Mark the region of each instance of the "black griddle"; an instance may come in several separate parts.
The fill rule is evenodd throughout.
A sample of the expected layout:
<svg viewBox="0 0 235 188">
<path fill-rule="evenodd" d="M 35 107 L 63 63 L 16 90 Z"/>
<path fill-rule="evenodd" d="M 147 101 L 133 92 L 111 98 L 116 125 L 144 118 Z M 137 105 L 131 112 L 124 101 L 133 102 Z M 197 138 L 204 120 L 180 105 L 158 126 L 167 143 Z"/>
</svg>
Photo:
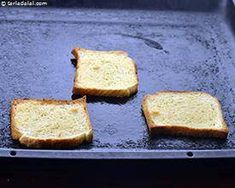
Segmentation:
<svg viewBox="0 0 235 188">
<path fill-rule="evenodd" d="M 235 65 L 235 7 L 231 0 L 225 1 L 213 0 L 203 1 L 175 0 L 167 1 L 159 0 L 137 1 L 91 1 L 56 1 L 50 0 L 47 7 L 39 8 L 20 8 L 16 7 L 0 8 L 0 110 L 0 157 L 36 158 L 111 159 L 120 159 L 197 158 L 214 158 L 235 157 Z M 10 102 L 16 98 L 40 98 L 63 99 L 75 99 L 80 97 L 72 95 L 72 91 L 75 68 L 71 62 L 71 49 L 77 46 L 95 50 L 125 50 L 136 61 L 140 83 L 138 93 L 129 98 L 88 97 L 88 109 L 94 131 L 94 141 L 90 144 L 85 144 L 76 148 L 67 150 L 49 150 L 27 149 L 11 139 L 10 132 Z M 217 97 L 221 102 L 225 118 L 229 128 L 229 134 L 226 140 L 207 138 L 197 138 L 162 136 L 150 137 L 144 117 L 141 110 L 141 102 L 145 94 L 151 94 L 162 90 L 186 90 L 207 92 Z"/>
</svg>

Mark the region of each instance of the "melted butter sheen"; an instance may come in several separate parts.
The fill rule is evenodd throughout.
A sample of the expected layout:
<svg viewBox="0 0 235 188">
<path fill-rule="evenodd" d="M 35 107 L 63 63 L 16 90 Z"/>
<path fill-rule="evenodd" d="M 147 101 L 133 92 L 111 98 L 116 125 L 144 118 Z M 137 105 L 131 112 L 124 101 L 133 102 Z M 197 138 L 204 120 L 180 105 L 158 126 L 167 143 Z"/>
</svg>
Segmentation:
<svg viewBox="0 0 235 188">
<path fill-rule="evenodd" d="M 89 129 L 85 111 L 81 104 L 59 105 L 51 105 L 53 104 L 41 105 L 37 102 L 31 103 L 22 103 L 17 105 L 15 120 L 16 121 L 16 125 L 20 131 L 27 135 L 34 137 L 43 138 L 62 138 L 73 137 L 77 135 L 81 134 L 85 132 Z"/>
<path fill-rule="evenodd" d="M 125 89 L 134 85 L 138 82 L 136 77 L 135 66 L 132 62 L 132 59 L 124 55 L 120 55 L 104 53 L 101 52 L 97 53 L 93 52 L 91 53 L 87 52 L 87 54 L 81 57 L 79 67 L 77 71 L 79 76 L 78 81 L 78 85 L 90 88 L 111 89 Z"/>
<path fill-rule="evenodd" d="M 153 120 L 156 125 L 168 125 L 187 126 L 195 128 L 208 128 L 212 127 L 219 128 L 222 126 L 221 117 L 222 116 L 217 103 L 214 98 L 210 97 L 204 94 L 193 94 L 195 95 L 187 94 L 172 94 L 166 93 L 168 94 L 162 94 L 159 96 L 150 96 L 147 103 Z"/>
</svg>

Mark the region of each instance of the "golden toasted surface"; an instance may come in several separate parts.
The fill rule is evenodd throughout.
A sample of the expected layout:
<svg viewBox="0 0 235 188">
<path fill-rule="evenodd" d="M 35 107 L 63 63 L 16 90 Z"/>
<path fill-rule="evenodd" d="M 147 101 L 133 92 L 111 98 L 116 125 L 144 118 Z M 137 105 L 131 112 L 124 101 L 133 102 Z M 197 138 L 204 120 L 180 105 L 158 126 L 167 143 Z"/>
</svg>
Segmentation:
<svg viewBox="0 0 235 188">
<path fill-rule="evenodd" d="M 143 102 L 143 108 L 150 130 L 156 127 L 162 127 L 162 128 L 171 126 L 172 128 L 177 127 L 186 128 L 194 130 L 212 130 L 210 131 L 216 130 L 220 131 L 228 132 L 228 130 L 223 117 L 220 104 L 218 100 L 210 95 L 206 93 L 198 92 L 160 92 L 153 95 L 147 95 Z"/>
<path fill-rule="evenodd" d="M 21 99 L 13 101 L 12 106 L 11 122 L 12 130 L 12 135 L 14 139 L 21 139 L 21 137 L 27 137 L 32 138 L 35 140 L 63 140 L 67 140 L 77 138 L 81 135 L 91 134 L 92 129 L 90 123 L 89 117 L 87 112 L 85 99 L 74 101 L 61 101 L 39 100 L 22 100 Z M 86 137 L 82 136 L 86 139 Z"/>
<path fill-rule="evenodd" d="M 79 48 L 75 48 L 72 52 L 77 59 L 77 66 L 74 87 L 74 93 L 78 92 L 82 92 L 82 94 L 113 96 L 128 96 L 137 91 L 138 81 L 136 69 L 136 66 L 133 60 L 129 57 L 127 53 L 120 51 L 93 51 Z"/>
</svg>

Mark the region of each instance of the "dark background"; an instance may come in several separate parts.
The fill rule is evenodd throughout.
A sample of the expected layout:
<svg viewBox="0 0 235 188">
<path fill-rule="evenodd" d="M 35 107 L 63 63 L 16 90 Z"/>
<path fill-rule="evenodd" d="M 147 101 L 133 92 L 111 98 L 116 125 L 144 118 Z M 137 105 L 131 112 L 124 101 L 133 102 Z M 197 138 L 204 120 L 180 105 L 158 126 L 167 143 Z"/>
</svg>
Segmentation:
<svg viewBox="0 0 235 188">
<path fill-rule="evenodd" d="M 137 188 L 148 187 L 190 187 L 194 188 L 213 187 L 234 187 L 234 169 L 235 165 L 233 159 L 219 160 L 209 159 L 211 160 L 104 160 L 33 160 L 5 160 L 1 159 L 0 180 L 0 187 L 84 187 L 124 187 L 128 188 L 133 187 Z"/>
</svg>

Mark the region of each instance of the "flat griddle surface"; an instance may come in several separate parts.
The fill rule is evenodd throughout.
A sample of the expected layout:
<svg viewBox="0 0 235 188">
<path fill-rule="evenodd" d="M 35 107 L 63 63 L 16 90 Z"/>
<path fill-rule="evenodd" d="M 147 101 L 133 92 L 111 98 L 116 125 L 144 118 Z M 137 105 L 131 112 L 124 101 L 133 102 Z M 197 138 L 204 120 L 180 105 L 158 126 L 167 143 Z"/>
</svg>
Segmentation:
<svg viewBox="0 0 235 188">
<path fill-rule="evenodd" d="M 72 96 L 72 91 L 75 68 L 71 62 L 71 49 L 77 46 L 95 50 L 125 50 L 136 61 L 140 83 L 138 93 L 131 97 L 122 99 L 98 97 L 88 97 L 88 108 L 94 131 L 94 139 L 91 144 L 79 146 L 71 151 L 76 153 L 83 152 L 89 153 L 99 151 L 103 156 L 110 151 L 129 152 L 160 152 L 169 151 L 169 155 L 177 150 L 199 150 L 223 151 L 235 149 L 235 136 L 234 132 L 235 116 L 235 45 L 232 31 L 226 21 L 222 11 L 174 11 L 91 9 L 66 9 L 60 8 L 30 9 L 7 8 L 1 9 L 0 16 L 0 106 L 0 148 L 2 148 L 2 155 L 6 155 L 5 151 L 19 149 L 26 149 L 11 139 L 9 114 L 11 101 L 16 98 L 34 98 L 75 99 L 79 96 Z M 207 92 L 217 97 L 221 102 L 225 118 L 229 128 L 229 134 L 227 140 L 181 137 L 158 136 L 150 138 L 145 120 L 141 110 L 141 103 L 144 95 L 151 94 L 163 90 L 186 90 Z M 23 152 L 31 152 L 30 156 L 35 150 L 28 149 Z M 47 154 L 53 156 L 53 150 Z M 61 151 L 54 151 L 58 154 Z"/>
</svg>

